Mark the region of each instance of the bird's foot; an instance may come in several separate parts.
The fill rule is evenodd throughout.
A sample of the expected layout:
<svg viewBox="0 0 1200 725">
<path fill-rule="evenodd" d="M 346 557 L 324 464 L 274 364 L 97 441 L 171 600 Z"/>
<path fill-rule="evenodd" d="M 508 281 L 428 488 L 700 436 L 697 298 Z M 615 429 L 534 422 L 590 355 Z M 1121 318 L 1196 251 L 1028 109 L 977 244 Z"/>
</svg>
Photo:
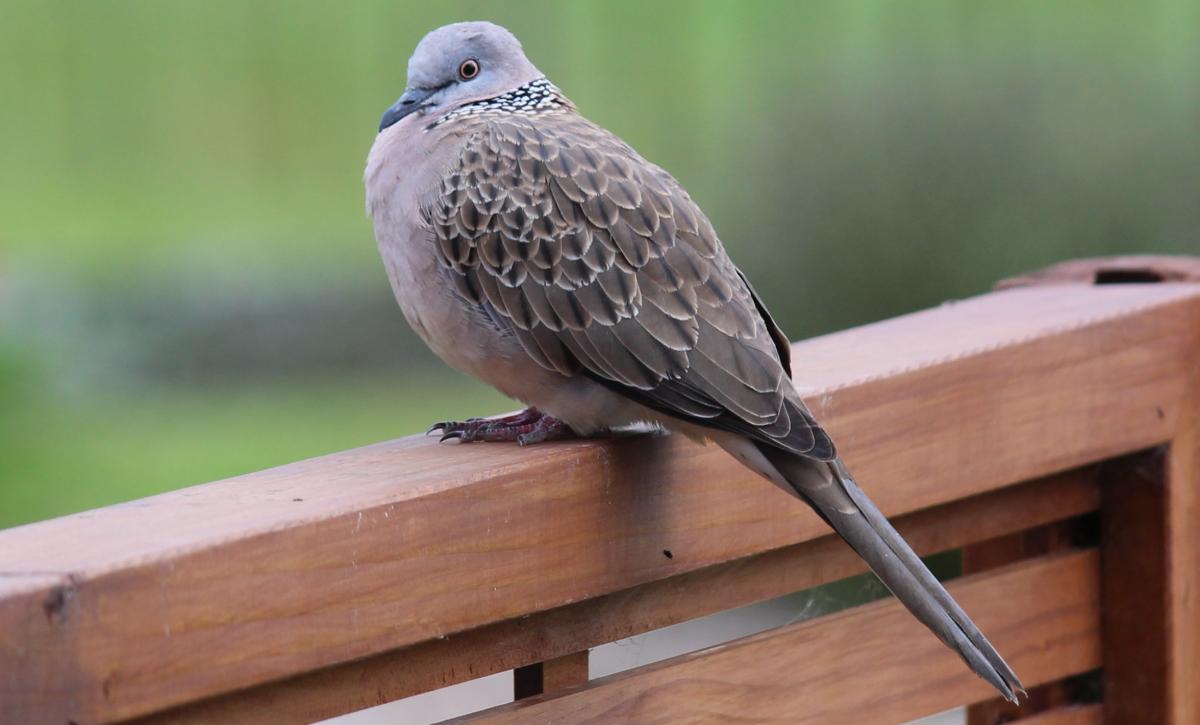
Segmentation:
<svg viewBox="0 0 1200 725">
<path fill-rule="evenodd" d="M 522 446 L 552 440 L 573 437 L 573 431 L 560 420 L 543 413 L 535 408 L 529 408 L 517 413 L 496 418 L 472 418 L 462 422 L 450 421 L 435 423 L 426 433 L 441 431 L 440 441 L 456 439 L 466 442 L 485 441 L 516 442 Z"/>
</svg>

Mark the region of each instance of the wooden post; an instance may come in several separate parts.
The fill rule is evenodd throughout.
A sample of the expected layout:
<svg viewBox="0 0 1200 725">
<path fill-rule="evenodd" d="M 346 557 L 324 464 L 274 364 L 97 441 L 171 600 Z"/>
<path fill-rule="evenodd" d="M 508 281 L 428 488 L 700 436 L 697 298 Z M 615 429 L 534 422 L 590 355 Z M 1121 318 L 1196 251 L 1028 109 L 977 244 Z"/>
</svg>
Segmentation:
<svg viewBox="0 0 1200 725">
<path fill-rule="evenodd" d="M 1168 690 L 1167 663 L 1169 652 L 1167 637 L 1167 600 L 1164 514 L 1167 501 L 1162 452 L 1115 463 L 1107 473 L 1102 488 L 1102 628 L 1104 699 L 1104 720 L 1108 723 L 1167 723 Z"/>
<path fill-rule="evenodd" d="M 1102 512 L 1102 573 L 1104 676 L 1104 723 L 1163 723 L 1179 725 L 1196 722 L 1200 710 L 1200 625 L 1200 537 L 1197 525 L 1200 511 L 1200 385 L 1192 384 L 1180 408 L 1176 433 L 1170 445 L 1114 466 L 1104 481 Z"/>
<path fill-rule="evenodd" d="M 1109 464 L 1103 479 L 1102 534 L 1103 660 L 1103 714 L 1105 723 L 1168 723 L 1179 725 L 1196 722 L 1200 712 L 1200 386 L 1200 323 L 1197 319 L 1191 339 L 1193 370 L 1176 414 L 1175 431 L 1168 447 Z M 1200 282 L 1200 258 L 1144 256 L 1076 260 L 998 283 L 997 288 L 1053 285 Z M 992 722 L 980 706 L 972 710 L 972 725 Z M 1159 406 L 1158 416 L 1165 418 L 1165 406 Z"/>
<path fill-rule="evenodd" d="M 1166 673 L 1170 706 L 1167 711 L 1168 721 L 1177 725 L 1194 722 L 1200 717 L 1200 341 L 1192 358 L 1198 367 L 1177 424 L 1177 431 L 1165 460 L 1166 494 L 1164 504 L 1166 589 L 1165 593 L 1167 658 Z"/>
</svg>

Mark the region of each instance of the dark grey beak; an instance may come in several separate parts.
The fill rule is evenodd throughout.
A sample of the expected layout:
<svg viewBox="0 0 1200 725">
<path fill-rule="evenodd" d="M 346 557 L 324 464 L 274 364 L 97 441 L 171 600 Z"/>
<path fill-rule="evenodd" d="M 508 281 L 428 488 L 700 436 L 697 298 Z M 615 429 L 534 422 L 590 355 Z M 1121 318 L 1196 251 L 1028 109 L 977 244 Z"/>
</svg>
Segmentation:
<svg viewBox="0 0 1200 725">
<path fill-rule="evenodd" d="M 422 103 L 440 89 L 430 89 L 410 88 L 405 91 L 395 104 L 388 108 L 381 119 L 378 131 L 382 131 L 399 121 L 406 116 L 422 108 Z"/>
</svg>

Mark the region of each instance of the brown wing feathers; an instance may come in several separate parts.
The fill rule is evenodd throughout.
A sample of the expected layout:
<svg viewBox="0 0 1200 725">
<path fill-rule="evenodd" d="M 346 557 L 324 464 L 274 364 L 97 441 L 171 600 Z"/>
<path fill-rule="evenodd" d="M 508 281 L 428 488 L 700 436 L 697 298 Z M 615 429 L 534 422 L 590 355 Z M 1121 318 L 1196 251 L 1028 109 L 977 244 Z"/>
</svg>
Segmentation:
<svg viewBox="0 0 1200 725">
<path fill-rule="evenodd" d="M 585 374 L 651 408 L 705 425 L 743 433 L 777 447 L 826 460 L 834 456 L 833 447 L 790 388 L 786 341 L 719 244 L 708 221 L 670 175 L 643 160 L 617 138 L 575 114 L 545 114 L 535 119 L 514 115 L 476 120 L 458 165 L 443 178 L 440 197 L 428 212 L 442 261 L 458 292 L 473 304 L 490 307 L 538 364 L 568 374 Z"/>
</svg>

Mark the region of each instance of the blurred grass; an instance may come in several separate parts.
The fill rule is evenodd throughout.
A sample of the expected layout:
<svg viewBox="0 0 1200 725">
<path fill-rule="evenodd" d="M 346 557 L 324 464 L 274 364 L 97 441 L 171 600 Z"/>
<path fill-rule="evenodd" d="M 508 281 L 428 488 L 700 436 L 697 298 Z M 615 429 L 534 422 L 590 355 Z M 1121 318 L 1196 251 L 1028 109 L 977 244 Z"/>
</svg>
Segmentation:
<svg viewBox="0 0 1200 725">
<path fill-rule="evenodd" d="M 497 413 L 517 406 L 479 384 L 444 373 L 287 379 L 255 384 L 228 383 L 203 387 L 172 387 L 64 395 L 34 384 L 14 391 L 15 363 L 10 357 L 3 370 L 5 411 L 0 420 L 0 528 L 114 503 L 423 431 L 434 421 Z"/>
<path fill-rule="evenodd" d="M 374 341 L 393 333 L 400 313 L 367 319 L 389 295 L 363 210 L 361 172 L 379 115 L 402 91 L 407 57 L 423 33 L 446 22 L 483 17 L 513 29 L 532 58 L 584 111 L 676 175 L 711 217 L 724 242 L 792 337 L 808 336 L 983 291 L 999 278 L 1071 257 L 1130 252 L 1200 253 L 1200 3 L 1188 0 L 1007 2 L 848 0 L 844 2 L 633 0 L 424 3 L 237 0 L 0 0 L 0 460 L 0 527 L 412 432 L 433 420 L 513 407 L 480 387 Z"/>
</svg>

